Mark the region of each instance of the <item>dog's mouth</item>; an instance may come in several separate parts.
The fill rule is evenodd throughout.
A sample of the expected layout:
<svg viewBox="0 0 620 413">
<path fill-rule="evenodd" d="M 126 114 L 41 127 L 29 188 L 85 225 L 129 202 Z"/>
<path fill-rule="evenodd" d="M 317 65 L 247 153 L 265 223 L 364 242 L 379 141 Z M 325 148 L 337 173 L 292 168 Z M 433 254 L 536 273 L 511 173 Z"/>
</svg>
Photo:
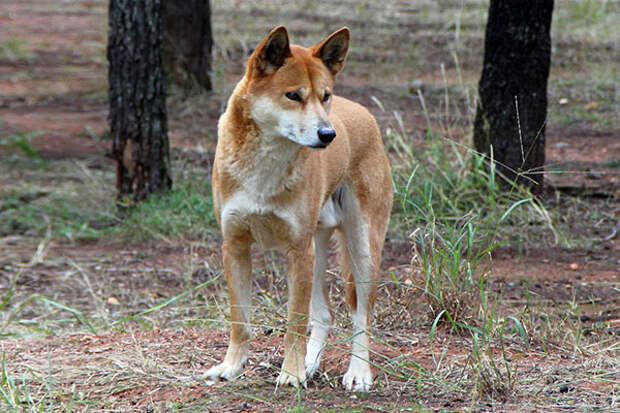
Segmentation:
<svg viewBox="0 0 620 413">
<path fill-rule="evenodd" d="M 322 143 L 317 143 L 319 144 L 308 145 L 308 147 L 315 149 L 324 149 L 329 145 Z"/>
</svg>

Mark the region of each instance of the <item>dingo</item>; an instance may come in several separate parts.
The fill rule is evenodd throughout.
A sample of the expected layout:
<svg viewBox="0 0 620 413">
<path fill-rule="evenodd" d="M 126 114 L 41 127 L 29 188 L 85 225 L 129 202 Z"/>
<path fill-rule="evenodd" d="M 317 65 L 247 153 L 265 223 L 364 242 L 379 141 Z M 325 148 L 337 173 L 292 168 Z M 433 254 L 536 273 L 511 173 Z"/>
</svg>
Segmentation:
<svg viewBox="0 0 620 413">
<path fill-rule="evenodd" d="M 348 390 L 368 391 L 372 384 L 367 331 L 375 294 L 381 255 L 393 197 L 390 168 L 375 119 L 363 106 L 333 94 L 334 77 L 343 67 L 349 44 L 349 28 L 340 29 L 315 46 L 308 48 L 290 45 L 286 29 L 281 26 L 273 30 L 256 48 L 249 60 L 245 75 L 237 85 L 218 124 L 218 139 L 212 178 L 214 209 L 223 237 L 222 249 L 224 270 L 230 294 L 231 334 L 224 361 L 206 372 L 207 378 L 232 380 L 241 374 L 247 356 L 250 338 L 251 282 L 250 246 L 255 242 L 265 248 L 280 248 L 285 252 L 288 262 L 288 323 L 284 341 L 284 361 L 276 384 L 304 385 L 317 370 L 327 339 L 332 318 L 324 275 L 329 241 L 335 230 L 341 247 L 342 269 L 347 285 L 347 299 L 353 314 L 352 358 L 342 383 Z M 308 320 L 312 328 L 309 339 L 305 336 Z"/>
</svg>

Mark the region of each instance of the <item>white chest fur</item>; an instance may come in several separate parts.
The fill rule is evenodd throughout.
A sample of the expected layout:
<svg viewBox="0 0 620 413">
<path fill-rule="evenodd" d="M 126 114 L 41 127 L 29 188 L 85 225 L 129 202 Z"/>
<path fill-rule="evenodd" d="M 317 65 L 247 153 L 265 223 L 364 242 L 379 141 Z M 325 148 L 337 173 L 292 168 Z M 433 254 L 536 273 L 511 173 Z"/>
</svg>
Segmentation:
<svg viewBox="0 0 620 413">
<path fill-rule="evenodd" d="M 221 213 L 222 230 L 226 231 L 236 227 L 249 229 L 255 241 L 267 248 L 277 247 L 286 238 L 294 238 L 299 233 L 298 222 L 304 200 L 300 199 L 286 205 L 277 202 L 277 196 L 292 187 L 301 179 L 299 168 L 295 163 L 300 146 L 285 139 L 276 139 L 269 141 L 265 139 L 259 149 L 255 152 L 251 163 L 245 163 L 244 168 L 235 169 L 235 162 L 229 162 L 228 172 L 241 184 L 240 188 L 222 204 Z"/>
</svg>

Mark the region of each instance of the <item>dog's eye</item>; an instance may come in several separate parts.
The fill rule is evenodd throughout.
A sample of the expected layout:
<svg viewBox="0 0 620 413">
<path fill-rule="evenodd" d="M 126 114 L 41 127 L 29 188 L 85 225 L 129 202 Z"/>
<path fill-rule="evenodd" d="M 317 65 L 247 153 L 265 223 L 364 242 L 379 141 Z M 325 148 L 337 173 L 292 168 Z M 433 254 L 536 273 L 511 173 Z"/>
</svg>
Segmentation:
<svg viewBox="0 0 620 413">
<path fill-rule="evenodd" d="M 288 92 L 284 95 L 289 99 L 295 101 L 301 102 L 302 100 L 301 96 L 296 92 Z"/>
<path fill-rule="evenodd" d="M 327 102 L 330 99 L 331 95 L 329 92 L 325 92 L 323 99 L 323 102 Z"/>
</svg>

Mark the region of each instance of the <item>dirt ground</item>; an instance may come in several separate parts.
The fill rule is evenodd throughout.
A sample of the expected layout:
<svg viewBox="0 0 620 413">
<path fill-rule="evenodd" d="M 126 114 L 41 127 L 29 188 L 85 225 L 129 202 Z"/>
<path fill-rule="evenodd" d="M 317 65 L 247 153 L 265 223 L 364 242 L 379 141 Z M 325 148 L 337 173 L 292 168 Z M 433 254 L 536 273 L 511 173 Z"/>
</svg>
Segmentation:
<svg viewBox="0 0 620 413">
<path fill-rule="evenodd" d="M 422 297 L 415 289 L 404 290 L 386 282 L 380 289 L 372 357 L 378 361 L 376 389 L 367 395 L 351 395 L 342 391 L 338 381 L 346 369 L 348 342 L 345 337 L 344 304 L 338 300 L 335 337 L 328 350 L 321 375 L 301 393 L 287 388 L 274 393 L 273 382 L 282 354 L 282 327 L 259 329 L 243 381 L 206 386 L 200 374 L 224 355 L 227 332 L 220 320 L 225 309 L 204 315 L 205 303 L 223 292 L 222 279 L 188 295 L 195 301 L 182 315 L 166 308 L 156 316 L 144 315 L 144 322 L 87 332 L 70 316 L 37 335 L 0 337 L 4 374 L 0 382 L 8 389 L 7 370 L 19 381 L 30 382 L 32 394 L 47 394 L 52 411 L 281 411 L 298 409 L 306 411 L 620 411 L 620 365 L 618 361 L 620 326 L 620 235 L 620 137 L 617 87 L 612 92 L 566 94 L 571 89 L 552 79 L 550 87 L 550 111 L 559 114 L 547 126 L 546 158 L 550 205 L 558 192 L 585 215 L 568 226 L 585 242 L 570 246 L 552 245 L 499 247 L 494 253 L 489 275 L 490 288 L 502 296 L 502 308 L 517 311 L 529 306 L 549 306 L 558 320 L 527 346 L 512 342 L 507 357 L 518 361 L 515 368 L 522 380 L 510 397 L 472 400 L 473 384 L 466 384 L 471 338 L 440 329 L 434 341 L 429 339 L 429 322 Z M 484 19 L 475 14 L 461 28 L 471 34 L 455 46 L 437 32 L 455 28 L 427 22 L 415 1 L 392 2 L 385 10 L 371 2 L 345 2 L 328 14 L 296 8 L 256 7 L 247 2 L 213 1 L 216 52 L 215 92 L 188 101 L 176 94 L 169 101 L 170 140 L 174 159 L 203 163 L 214 150 L 217 119 L 229 91 L 243 69 L 243 57 L 269 26 L 286 21 L 293 36 L 318 41 L 322 34 L 343 24 L 352 25 L 354 40 L 368 46 L 353 48 L 350 65 L 339 79 L 337 93 L 366 104 L 376 116 L 382 130 L 395 127 L 394 112 L 399 113 L 414 145 L 423 140 L 426 121 L 415 89 L 428 93 L 426 105 L 440 104 L 444 84 L 457 85 L 459 75 L 474 88 L 480 68 Z M 80 165 L 91 171 L 113 171 L 109 141 L 102 138 L 107 128 L 106 58 L 107 2 L 99 0 L 58 1 L 54 0 L 0 1 L 0 129 L 4 135 L 24 134 L 43 159 Z M 216 234 L 197 245 L 159 239 L 136 245 L 107 240 L 81 241 L 46 240 L 21 234 L 0 238 L 0 295 L 5 296 L 11 278 L 19 267 L 22 295 L 51 293 L 83 312 L 90 311 L 107 320 L 125 317 L 179 295 L 211 279 L 220 266 Z M 393 237 L 386 246 L 382 271 L 406 283 L 415 277 L 411 244 L 403 237 Z M 617 41 L 592 47 L 577 41 L 553 47 L 559 61 L 574 53 L 576 65 L 589 71 L 602 55 L 618 61 Z M 275 296 L 283 284 L 267 255 L 256 254 L 270 275 L 256 284 Z M 439 2 L 440 6 L 429 6 L 438 17 L 464 12 L 456 2 Z M 16 179 L 27 178 L 28 170 L 0 177 L 0 192 L 13 188 Z M 586 333 L 587 345 L 564 339 L 570 334 L 568 325 Z M 387 370 L 399 362 L 410 376 L 397 378 Z M 571 69 L 556 62 L 551 75 L 562 79 Z M 398 66 L 410 53 L 417 53 L 423 61 Z M 452 48 L 463 53 L 459 70 L 453 65 Z M 544 311 L 530 311 L 533 331 Z M 390 325 L 395 307 L 401 310 L 399 326 Z M 414 38 L 417 47 L 408 51 L 398 47 Z M 576 114 L 573 122 L 566 110 L 565 95 Z M 475 2 L 475 8 L 483 18 L 486 3 Z M 363 22 L 376 13 L 375 28 Z M 611 12 L 620 12 L 618 2 L 610 2 Z M 0 148 L 0 162 L 11 156 Z M 30 317 L 28 312 L 20 314 L 20 323 Z M 438 69 L 445 62 L 446 76 Z"/>
</svg>

